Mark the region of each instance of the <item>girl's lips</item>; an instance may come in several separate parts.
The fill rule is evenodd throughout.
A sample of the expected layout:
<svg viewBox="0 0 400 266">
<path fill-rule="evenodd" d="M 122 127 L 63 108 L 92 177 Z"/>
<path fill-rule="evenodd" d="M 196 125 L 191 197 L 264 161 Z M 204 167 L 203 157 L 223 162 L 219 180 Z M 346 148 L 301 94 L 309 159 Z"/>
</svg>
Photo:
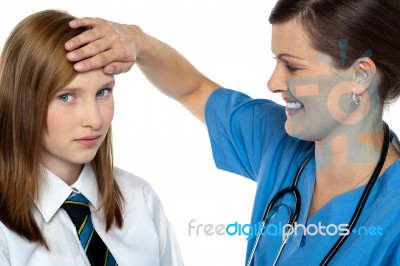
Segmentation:
<svg viewBox="0 0 400 266">
<path fill-rule="evenodd" d="M 96 136 L 92 137 L 86 137 L 79 139 L 74 140 L 79 144 L 85 147 L 89 147 L 88 148 L 96 146 L 100 138 L 100 136 Z"/>
</svg>

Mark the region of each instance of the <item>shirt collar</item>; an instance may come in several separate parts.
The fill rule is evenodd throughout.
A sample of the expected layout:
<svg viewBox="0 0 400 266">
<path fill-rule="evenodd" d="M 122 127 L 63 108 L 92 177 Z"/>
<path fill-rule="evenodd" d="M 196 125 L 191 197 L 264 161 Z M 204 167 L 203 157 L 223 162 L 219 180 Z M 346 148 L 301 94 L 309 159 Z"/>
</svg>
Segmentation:
<svg viewBox="0 0 400 266">
<path fill-rule="evenodd" d="M 84 166 L 77 180 L 73 185 L 69 186 L 61 179 L 49 170 L 44 167 L 44 177 L 45 181 L 43 185 L 40 189 L 38 199 L 34 202 L 46 222 L 49 222 L 51 219 L 71 193 L 82 193 L 90 202 L 94 206 L 97 211 L 101 205 L 99 195 L 99 191 L 95 174 L 89 162 Z"/>
</svg>

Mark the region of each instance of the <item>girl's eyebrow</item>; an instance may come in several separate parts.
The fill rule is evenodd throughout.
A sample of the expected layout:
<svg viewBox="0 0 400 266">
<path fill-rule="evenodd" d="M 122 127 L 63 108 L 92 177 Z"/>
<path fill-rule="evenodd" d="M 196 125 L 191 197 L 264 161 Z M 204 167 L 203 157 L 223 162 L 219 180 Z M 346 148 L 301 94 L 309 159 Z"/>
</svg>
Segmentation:
<svg viewBox="0 0 400 266">
<path fill-rule="evenodd" d="M 115 81 L 111 81 L 109 82 L 102 84 L 104 85 L 99 86 L 99 90 L 100 89 L 108 87 L 114 87 L 115 85 Z"/>
<path fill-rule="evenodd" d="M 75 93 L 80 92 L 85 90 L 84 88 L 80 87 L 66 87 L 62 89 L 61 88 L 60 92 L 71 92 Z M 99 90 L 100 89 L 108 87 L 114 87 L 115 85 L 115 81 L 109 81 L 111 82 L 107 82 L 102 85 L 99 86 Z"/>
<path fill-rule="evenodd" d="M 81 88 L 73 87 L 66 87 L 62 89 L 58 92 L 69 92 L 74 93 L 82 91 L 82 90 Z"/>
</svg>

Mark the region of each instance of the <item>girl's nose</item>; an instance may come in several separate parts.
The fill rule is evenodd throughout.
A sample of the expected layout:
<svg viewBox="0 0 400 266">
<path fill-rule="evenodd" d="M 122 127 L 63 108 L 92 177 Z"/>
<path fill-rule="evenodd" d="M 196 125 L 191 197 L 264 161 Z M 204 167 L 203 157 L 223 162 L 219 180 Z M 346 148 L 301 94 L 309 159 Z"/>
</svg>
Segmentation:
<svg viewBox="0 0 400 266">
<path fill-rule="evenodd" d="M 95 99 L 93 102 L 87 103 L 86 102 L 85 106 L 82 111 L 83 112 L 82 116 L 82 126 L 88 127 L 92 127 L 94 129 L 98 129 L 102 126 L 103 121 L 99 107 Z"/>
</svg>

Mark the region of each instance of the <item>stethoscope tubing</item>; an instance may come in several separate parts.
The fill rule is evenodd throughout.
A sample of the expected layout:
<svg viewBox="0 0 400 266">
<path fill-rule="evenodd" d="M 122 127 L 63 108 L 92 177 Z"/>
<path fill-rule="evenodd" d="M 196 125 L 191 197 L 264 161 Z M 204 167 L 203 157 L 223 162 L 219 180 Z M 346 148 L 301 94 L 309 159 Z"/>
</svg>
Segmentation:
<svg viewBox="0 0 400 266">
<path fill-rule="evenodd" d="M 388 124 L 384 123 L 384 137 L 379 160 L 370 179 L 365 188 L 354 212 L 347 228 L 351 233 L 359 218 L 371 191 L 381 171 L 387 155 L 390 139 L 389 141 L 390 135 Z M 263 226 L 265 225 L 270 211 L 275 205 L 277 201 L 281 199 L 287 194 L 293 194 L 295 201 L 295 212 L 290 216 L 288 224 L 294 227 L 294 223 L 298 220 L 301 204 L 301 199 L 300 194 L 297 188 L 297 184 L 302 172 L 303 172 L 305 166 L 315 153 L 311 152 L 305 159 L 297 170 L 296 175 L 290 186 L 283 189 L 276 194 L 271 200 L 265 209 L 263 213 L 261 221 Z M 325 266 L 329 263 L 343 244 L 350 234 L 341 235 L 322 261 L 320 265 Z M 253 245 L 252 250 L 247 261 L 246 266 L 250 266 L 254 258 L 255 252 L 262 235 L 259 231 Z M 284 246 L 288 239 L 287 237 L 282 244 L 275 259 L 274 264 L 276 264 L 282 251 Z"/>
<path fill-rule="evenodd" d="M 313 156 L 314 152 L 311 152 L 304 160 L 300 166 L 297 170 L 294 178 L 291 185 L 279 191 L 271 200 L 265 209 L 263 213 L 261 221 L 262 221 L 261 225 L 264 226 L 271 210 L 278 200 L 282 199 L 286 194 L 292 194 L 294 198 L 295 202 L 295 210 L 293 214 L 291 214 L 288 223 L 293 227 L 298 218 L 301 207 L 301 197 L 299 192 L 297 188 L 297 184 L 300 177 L 303 171 L 305 166 L 308 162 Z M 255 254 L 257 247 L 262 235 L 261 232 L 258 232 L 246 265 L 246 266 L 250 266 Z M 278 258 L 275 258 L 275 262 L 279 258 L 280 252 L 278 252 Z M 280 251 L 283 250 L 283 246 L 281 244 Z"/>
<path fill-rule="evenodd" d="M 390 136 L 388 124 L 384 123 L 384 132 L 385 132 L 379 160 L 370 179 L 367 184 L 359 201 L 347 228 L 349 233 L 340 237 L 331 249 L 327 254 L 323 260 L 320 265 L 322 266 L 326 266 L 331 260 L 343 244 L 350 234 L 354 228 L 358 220 L 368 198 L 372 189 L 373 188 L 378 177 L 381 171 L 387 156 L 390 139 L 389 134 Z"/>
</svg>

